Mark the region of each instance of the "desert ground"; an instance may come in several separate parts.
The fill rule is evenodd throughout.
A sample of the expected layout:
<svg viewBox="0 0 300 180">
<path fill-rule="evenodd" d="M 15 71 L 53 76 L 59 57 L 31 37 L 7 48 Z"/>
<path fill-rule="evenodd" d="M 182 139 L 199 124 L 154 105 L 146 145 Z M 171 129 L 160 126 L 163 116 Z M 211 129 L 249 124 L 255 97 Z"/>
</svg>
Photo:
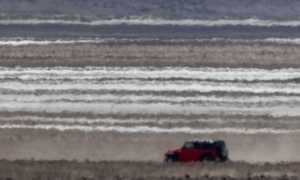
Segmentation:
<svg viewBox="0 0 300 180">
<path fill-rule="evenodd" d="M 141 180 L 148 179 L 162 180 L 177 179 L 211 179 L 209 180 L 218 179 L 238 180 L 241 179 L 267 179 L 265 180 L 278 179 L 284 180 L 291 179 L 298 179 L 299 175 L 299 163 L 292 163 L 288 165 L 284 164 L 269 164 L 255 165 L 242 162 L 235 162 L 237 163 L 227 162 L 222 164 L 208 163 L 172 164 L 167 164 L 155 162 L 115 162 L 111 161 L 93 162 L 89 161 L 78 163 L 80 162 L 63 160 L 57 161 L 45 161 L 23 160 L 9 161 L 3 159 L 0 163 L 1 171 L 0 178 L 3 179 L 77 179 L 85 180 L 106 179 L 120 180 L 119 179 L 137 179 Z"/>
<path fill-rule="evenodd" d="M 91 1 L 19 0 L 18 3 L 11 1 L 0 1 L 0 98 L 0 179 L 223 179 L 299 179 L 300 123 L 300 65 L 299 2 L 292 0 L 283 2 L 278 0 L 260 2 L 252 0 L 238 1 L 205 0 L 201 1 L 157 1 L 153 0 L 101 1 Z M 183 146 L 184 141 L 196 139 L 220 139 L 225 140 L 229 153 L 230 161 L 223 163 L 180 163 L 168 164 L 163 162 L 164 154 L 167 150 Z"/>
<path fill-rule="evenodd" d="M 188 178 L 197 179 L 243 179 L 247 178 L 260 179 L 286 179 L 298 177 L 299 145 L 299 79 L 298 44 L 288 43 L 281 44 L 275 43 L 185 42 L 139 42 L 113 42 L 99 43 L 4 45 L 0 47 L 1 56 L 0 89 L 1 93 L 0 118 L 0 154 L 2 170 L 1 178 L 21 179 L 24 177 L 42 179 L 60 177 L 64 179 L 182 179 Z M 226 141 L 229 152 L 230 162 L 222 164 L 214 163 L 204 164 L 198 163 L 169 165 L 162 162 L 164 153 L 169 149 L 182 146 L 183 142 L 192 139 L 222 139 Z M 4 167 L 9 167 L 10 171 L 6 171 Z M 21 172 L 24 167 L 27 171 Z"/>
<path fill-rule="evenodd" d="M 31 45 L 21 46 L 0 46 L 0 62 L 2 66 L 9 67 L 21 66 L 22 67 L 51 67 L 60 66 L 75 67 L 96 66 L 119 67 L 127 67 L 136 66 L 141 67 L 145 66 L 164 67 L 209 67 L 220 68 L 224 67 L 233 68 L 256 68 L 269 69 L 292 68 L 300 68 L 299 53 L 298 53 L 300 45 L 296 44 L 253 43 L 246 44 L 244 43 L 227 43 L 223 42 L 219 43 L 205 42 L 162 42 L 148 42 L 145 40 L 134 42 L 105 42 L 100 44 L 90 43 L 66 44 Z"/>
</svg>

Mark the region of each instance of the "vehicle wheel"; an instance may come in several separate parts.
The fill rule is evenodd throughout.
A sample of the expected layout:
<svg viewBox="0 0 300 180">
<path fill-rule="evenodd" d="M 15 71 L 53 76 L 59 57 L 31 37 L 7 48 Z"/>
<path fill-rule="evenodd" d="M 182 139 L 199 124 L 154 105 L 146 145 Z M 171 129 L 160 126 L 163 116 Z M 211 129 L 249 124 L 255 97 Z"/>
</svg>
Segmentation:
<svg viewBox="0 0 300 180">
<path fill-rule="evenodd" d="M 221 157 L 220 158 L 222 162 L 224 162 L 229 160 L 228 157 L 228 152 L 227 148 L 223 148 L 225 149 L 220 149 L 219 151 L 221 155 Z"/>
<path fill-rule="evenodd" d="M 172 157 L 168 157 L 165 161 L 165 162 L 169 163 L 173 162 L 173 158 Z"/>
<path fill-rule="evenodd" d="M 221 162 L 225 162 L 229 160 L 229 158 L 227 157 L 221 157 Z"/>
<path fill-rule="evenodd" d="M 200 157 L 200 162 L 205 162 L 214 161 L 214 160 L 209 154 L 205 154 Z"/>
<path fill-rule="evenodd" d="M 165 162 L 169 163 L 174 162 L 178 162 L 179 160 L 178 155 L 176 154 L 170 154 L 169 156 L 168 154 L 165 160 Z"/>
</svg>

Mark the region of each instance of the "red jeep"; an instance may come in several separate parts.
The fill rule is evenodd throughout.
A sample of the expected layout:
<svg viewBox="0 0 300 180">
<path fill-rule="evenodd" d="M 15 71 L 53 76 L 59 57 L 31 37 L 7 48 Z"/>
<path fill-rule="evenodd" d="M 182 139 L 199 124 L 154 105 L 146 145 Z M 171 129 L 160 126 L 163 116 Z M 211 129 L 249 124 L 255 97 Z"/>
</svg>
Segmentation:
<svg viewBox="0 0 300 180">
<path fill-rule="evenodd" d="M 195 141 L 186 141 L 183 146 L 183 147 L 178 149 L 170 150 L 165 154 L 165 158 L 164 161 L 167 162 L 183 162 L 202 161 L 200 162 L 207 161 L 227 161 L 228 159 L 228 151 L 226 147 L 225 142 L 221 140 L 200 140 L 202 141 L 197 140 Z"/>
</svg>

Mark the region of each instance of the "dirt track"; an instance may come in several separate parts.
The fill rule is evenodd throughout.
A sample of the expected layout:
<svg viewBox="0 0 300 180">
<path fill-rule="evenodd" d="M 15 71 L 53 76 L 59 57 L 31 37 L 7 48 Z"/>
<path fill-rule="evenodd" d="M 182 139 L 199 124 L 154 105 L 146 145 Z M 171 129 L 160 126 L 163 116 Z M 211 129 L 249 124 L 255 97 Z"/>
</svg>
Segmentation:
<svg viewBox="0 0 300 180">
<path fill-rule="evenodd" d="M 79 163 L 75 161 L 67 161 L 63 160 L 57 161 L 36 161 L 28 160 L 29 161 L 20 160 L 14 161 L 0 160 L 0 179 L 37 179 L 41 180 L 48 179 L 83 179 L 87 180 L 102 179 L 152 179 L 156 180 L 171 179 L 242 179 L 279 179 L 283 180 L 288 179 L 298 179 L 299 175 L 299 163 L 283 164 L 268 164 L 254 165 L 241 162 L 228 162 L 219 164 L 213 163 L 202 163 L 180 164 L 171 164 L 148 162 L 124 162 L 120 161 L 112 162 L 93 162 L 87 161 L 83 163 Z"/>
</svg>

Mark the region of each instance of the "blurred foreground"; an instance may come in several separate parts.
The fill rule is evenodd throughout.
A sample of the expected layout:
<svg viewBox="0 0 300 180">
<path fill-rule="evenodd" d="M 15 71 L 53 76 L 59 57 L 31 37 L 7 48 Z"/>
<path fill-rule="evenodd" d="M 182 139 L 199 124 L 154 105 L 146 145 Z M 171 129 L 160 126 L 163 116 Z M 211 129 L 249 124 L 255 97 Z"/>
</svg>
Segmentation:
<svg viewBox="0 0 300 180">
<path fill-rule="evenodd" d="M 204 163 L 170 164 L 151 162 L 128 162 L 124 161 L 114 162 L 91 162 L 87 160 L 81 163 L 74 161 L 68 161 L 64 160 L 56 161 L 45 161 L 23 160 L 12 161 L 2 160 L 0 162 L 1 171 L 0 174 L 0 179 L 83 179 L 162 179 L 298 179 L 300 173 L 299 171 L 300 163 L 291 163 L 287 164 L 283 163 L 273 164 L 252 164 L 241 162 L 211 163 Z"/>
</svg>

